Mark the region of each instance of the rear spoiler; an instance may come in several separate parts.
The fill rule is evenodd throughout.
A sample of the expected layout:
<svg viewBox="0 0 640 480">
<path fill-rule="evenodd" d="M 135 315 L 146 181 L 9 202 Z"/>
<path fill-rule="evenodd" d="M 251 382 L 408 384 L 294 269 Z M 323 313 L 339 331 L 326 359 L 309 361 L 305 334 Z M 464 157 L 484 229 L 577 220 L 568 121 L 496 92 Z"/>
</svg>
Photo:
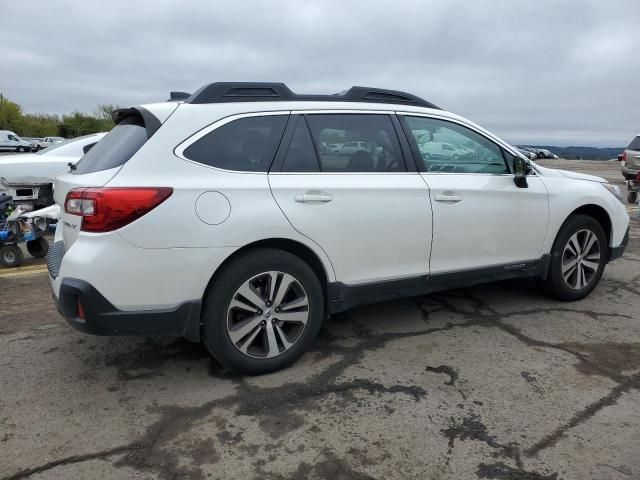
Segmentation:
<svg viewBox="0 0 640 480">
<path fill-rule="evenodd" d="M 117 125 L 119 124 L 127 118 L 136 117 L 140 119 L 147 132 L 147 138 L 149 138 L 160 128 L 161 124 L 160 120 L 149 111 L 143 107 L 137 106 L 138 107 L 122 108 L 114 110 L 111 115 L 113 122 Z"/>
</svg>

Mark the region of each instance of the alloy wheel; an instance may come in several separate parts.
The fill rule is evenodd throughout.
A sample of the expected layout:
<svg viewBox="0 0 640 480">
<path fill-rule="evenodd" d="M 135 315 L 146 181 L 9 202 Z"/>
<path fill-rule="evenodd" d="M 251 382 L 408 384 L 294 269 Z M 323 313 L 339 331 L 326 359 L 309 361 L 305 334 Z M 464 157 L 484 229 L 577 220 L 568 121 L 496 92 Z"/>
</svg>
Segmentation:
<svg viewBox="0 0 640 480">
<path fill-rule="evenodd" d="M 587 229 L 581 229 L 572 235 L 569 239 L 563 250 L 562 263 L 562 275 L 565 282 L 568 287 L 575 290 L 580 290 L 589 286 L 596 276 L 601 260 L 601 256 L 600 243 L 595 233 Z"/>
<path fill-rule="evenodd" d="M 243 354 L 253 358 L 273 358 L 289 350 L 300 338 L 309 318 L 309 303 L 307 294 L 299 281 L 291 275 L 280 271 L 268 271 L 254 276 L 242 284 L 236 291 L 228 305 L 226 323 L 227 333 L 234 346 Z"/>
</svg>

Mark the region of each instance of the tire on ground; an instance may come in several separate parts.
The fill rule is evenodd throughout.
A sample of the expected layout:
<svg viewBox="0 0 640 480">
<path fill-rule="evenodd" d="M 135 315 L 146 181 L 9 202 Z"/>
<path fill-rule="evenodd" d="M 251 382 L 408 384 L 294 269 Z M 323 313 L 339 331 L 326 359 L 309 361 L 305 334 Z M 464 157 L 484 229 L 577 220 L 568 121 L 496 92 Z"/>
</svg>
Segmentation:
<svg viewBox="0 0 640 480">
<path fill-rule="evenodd" d="M 34 240 L 26 241 L 26 247 L 29 254 L 35 258 L 43 258 L 47 255 L 49 247 L 48 241 L 45 238 L 41 237 Z"/>
<path fill-rule="evenodd" d="M 235 372 L 253 375 L 268 373 L 287 367 L 298 359 L 311 345 L 318 333 L 324 316 L 324 300 L 323 289 L 317 276 L 308 264 L 293 254 L 280 250 L 267 248 L 250 251 L 232 260 L 217 273 L 205 296 L 202 317 L 202 335 L 203 341 L 210 353 L 223 365 Z M 272 358 L 254 358 L 244 354 L 234 345 L 227 330 L 227 313 L 229 305 L 239 288 L 250 279 L 257 275 L 271 271 L 278 271 L 294 276 L 306 292 L 308 301 L 308 317 L 306 325 L 293 345 L 287 350 Z"/>
<path fill-rule="evenodd" d="M 5 245 L 0 248 L 0 265 L 7 267 L 16 267 L 20 265 L 24 261 L 24 256 L 21 249 L 17 245 L 9 244 L 10 245 Z"/>
<path fill-rule="evenodd" d="M 580 214 L 576 214 L 569 217 L 562 226 L 556 237 L 551 253 L 550 265 L 547 279 L 540 282 L 544 292 L 551 297 L 564 301 L 574 301 L 586 297 L 597 285 L 601 278 L 608 259 L 608 246 L 607 237 L 600 223 L 592 217 Z M 600 251 L 599 263 L 593 279 L 584 287 L 580 289 L 574 289 L 568 286 L 563 276 L 562 269 L 563 255 L 565 247 L 574 234 L 582 229 L 587 229 L 594 233 L 599 243 Z"/>
</svg>

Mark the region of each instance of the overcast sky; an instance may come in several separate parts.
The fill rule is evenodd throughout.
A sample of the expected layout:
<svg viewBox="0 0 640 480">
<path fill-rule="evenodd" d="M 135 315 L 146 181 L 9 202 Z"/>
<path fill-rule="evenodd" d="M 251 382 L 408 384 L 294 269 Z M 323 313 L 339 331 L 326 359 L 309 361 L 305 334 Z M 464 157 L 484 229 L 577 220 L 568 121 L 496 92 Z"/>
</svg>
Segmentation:
<svg viewBox="0 0 640 480">
<path fill-rule="evenodd" d="M 212 81 L 283 81 L 298 93 L 335 93 L 353 85 L 375 86 L 409 91 L 475 121 L 513 143 L 610 146 L 626 145 L 640 129 L 640 0 L 555 1 L 529 0 L 355 1 L 206 1 L 96 1 L 3 1 L 0 34 L 0 92 L 23 107 L 26 112 L 66 113 L 74 110 L 93 111 L 97 104 L 131 105 L 167 99 L 169 90 L 192 91 Z"/>
</svg>

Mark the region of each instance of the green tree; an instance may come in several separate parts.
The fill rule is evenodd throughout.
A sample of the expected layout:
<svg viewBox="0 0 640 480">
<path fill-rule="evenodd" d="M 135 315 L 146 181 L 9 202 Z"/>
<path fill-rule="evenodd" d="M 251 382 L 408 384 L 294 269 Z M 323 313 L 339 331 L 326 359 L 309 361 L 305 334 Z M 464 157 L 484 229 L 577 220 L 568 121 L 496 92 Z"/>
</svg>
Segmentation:
<svg viewBox="0 0 640 480">
<path fill-rule="evenodd" d="M 42 137 L 49 136 L 61 136 L 67 138 L 72 138 L 83 135 L 111 130 L 114 126 L 111 116 L 111 112 L 119 107 L 112 105 L 99 105 L 92 115 L 76 111 L 71 114 L 61 116 L 48 114 L 24 114 L 21 107 L 17 104 L 8 100 L 0 92 L 0 129 L 13 131 L 20 136 Z"/>
<path fill-rule="evenodd" d="M 111 122 L 112 120 L 112 112 L 120 107 L 116 105 L 110 104 L 100 104 L 94 112 L 94 116 L 99 119 L 104 120 Z"/>
<path fill-rule="evenodd" d="M 10 101 L 0 94 L 0 130 L 11 130 L 20 135 L 19 129 L 22 118 L 22 110 L 19 105 Z"/>
</svg>

